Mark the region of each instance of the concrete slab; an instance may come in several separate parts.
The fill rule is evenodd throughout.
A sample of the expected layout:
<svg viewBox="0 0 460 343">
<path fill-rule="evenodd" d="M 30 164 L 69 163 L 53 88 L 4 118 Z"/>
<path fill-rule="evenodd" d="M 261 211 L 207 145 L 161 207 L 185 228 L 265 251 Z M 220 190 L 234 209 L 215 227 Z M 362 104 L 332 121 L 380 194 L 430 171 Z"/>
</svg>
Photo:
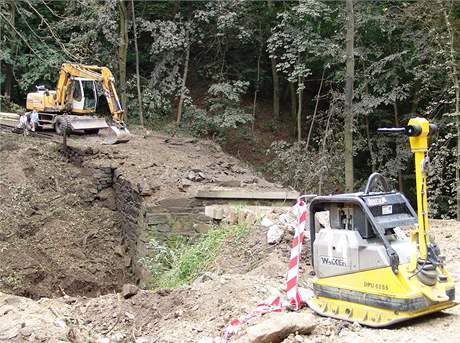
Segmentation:
<svg viewBox="0 0 460 343">
<path fill-rule="evenodd" d="M 19 115 L 12 113 L 0 112 L 0 124 L 6 125 L 8 126 L 15 127 L 17 124 L 19 117 Z"/>
<path fill-rule="evenodd" d="M 295 191 L 283 190 L 269 191 L 241 189 L 209 189 L 205 190 L 198 190 L 195 196 L 197 198 L 227 199 L 243 199 L 266 200 L 296 200 L 300 195 L 300 193 Z"/>
<path fill-rule="evenodd" d="M 284 213 L 288 211 L 290 207 L 288 206 L 246 206 L 232 205 L 229 204 L 225 205 L 211 205 L 205 207 L 205 216 L 216 220 L 220 220 L 225 219 L 231 222 L 230 218 L 235 218 L 233 219 L 238 220 L 238 216 L 246 217 L 242 220 L 244 223 L 249 216 L 249 221 L 254 221 L 258 219 L 256 218 L 261 218 L 268 214 L 272 213 L 276 213 L 280 214 Z"/>
</svg>

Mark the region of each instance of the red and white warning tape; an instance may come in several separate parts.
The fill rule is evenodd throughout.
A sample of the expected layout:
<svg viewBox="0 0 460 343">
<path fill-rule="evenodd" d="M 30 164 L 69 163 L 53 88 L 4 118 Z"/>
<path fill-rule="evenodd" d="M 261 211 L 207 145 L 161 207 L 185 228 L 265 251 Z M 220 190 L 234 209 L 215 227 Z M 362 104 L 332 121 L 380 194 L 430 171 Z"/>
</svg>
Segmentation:
<svg viewBox="0 0 460 343">
<path fill-rule="evenodd" d="M 225 330 L 222 336 L 214 338 L 212 343 L 227 343 L 230 338 L 238 331 L 241 325 L 253 318 L 268 313 L 281 312 L 287 309 L 287 304 L 291 305 L 293 310 L 299 310 L 303 303 L 298 286 L 299 270 L 299 266 L 302 246 L 305 234 L 307 214 L 307 207 L 304 200 L 299 199 L 296 204 L 290 209 L 289 213 L 293 214 L 298 218 L 295 227 L 295 234 L 291 246 L 291 252 L 288 271 L 287 282 L 287 301 L 282 301 L 281 297 L 277 296 L 271 300 L 258 305 L 252 313 L 246 314 L 236 319 L 231 320 L 230 324 Z"/>
<path fill-rule="evenodd" d="M 255 309 L 252 313 L 246 314 L 236 319 L 231 320 L 230 324 L 225 330 L 222 336 L 213 339 L 212 343 L 227 343 L 230 337 L 237 333 L 241 325 L 253 318 L 268 313 L 278 312 L 282 312 L 285 308 L 281 303 L 281 298 L 277 295 L 272 301 L 264 303 L 258 304 Z"/>
<path fill-rule="evenodd" d="M 302 303 L 298 287 L 299 269 L 299 265 L 303 241 L 304 241 L 307 213 L 307 207 L 305 202 L 301 199 L 299 199 L 296 205 L 291 209 L 298 219 L 295 234 L 291 244 L 291 250 L 290 259 L 288 267 L 287 284 L 286 290 L 287 292 L 287 298 L 296 311 L 301 307 Z"/>
</svg>

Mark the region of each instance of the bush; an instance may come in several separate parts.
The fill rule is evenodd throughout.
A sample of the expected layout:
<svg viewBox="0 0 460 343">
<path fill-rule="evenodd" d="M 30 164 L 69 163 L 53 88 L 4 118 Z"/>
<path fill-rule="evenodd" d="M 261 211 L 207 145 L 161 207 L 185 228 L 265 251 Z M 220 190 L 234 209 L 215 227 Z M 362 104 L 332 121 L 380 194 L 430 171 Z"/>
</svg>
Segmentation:
<svg viewBox="0 0 460 343">
<path fill-rule="evenodd" d="M 15 112 L 13 113 L 20 112 L 24 112 L 25 110 L 26 109 L 21 106 L 16 104 L 10 100 L 11 99 L 4 96 L 0 96 L 0 111 L 3 112 Z"/>
<path fill-rule="evenodd" d="M 212 84 L 208 90 L 208 96 L 206 102 L 206 109 L 201 109 L 191 105 L 184 108 L 184 126 L 192 135 L 203 137 L 212 136 L 224 140 L 228 137 L 229 130 L 237 129 L 253 120 L 252 114 L 248 113 L 246 109 L 241 106 L 240 101 L 241 95 L 245 93 L 248 85 L 248 82 L 236 81 L 232 82 L 225 82 Z"/>
<path fill-rule="evenodd" d="M 266 168 L 276 181 L 301 191 L 320 194 L 336 192 L 339 187 L 343 184 L 343 158 L 341 150 L 338 146 L 340 143 L 331 143 L 325 151 L 311 148 L 308 150 L 305 142 L 289 143 L 285 141 L 277 141 L 272 143 L 270 148 L 267 153 L 273 155 L 273 159 L 269 163 Z"/>
</svg>

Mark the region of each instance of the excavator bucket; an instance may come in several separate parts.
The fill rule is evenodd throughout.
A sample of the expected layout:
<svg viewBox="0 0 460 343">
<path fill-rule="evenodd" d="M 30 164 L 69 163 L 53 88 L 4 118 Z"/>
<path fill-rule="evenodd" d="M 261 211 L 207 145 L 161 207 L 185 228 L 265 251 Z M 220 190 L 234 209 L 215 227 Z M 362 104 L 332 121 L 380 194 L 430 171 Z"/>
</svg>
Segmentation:
<svg viewBox="0 0 460 343">
<path fill-rule="evenodd" d="M 111 145 L 120 143 L 124 143 L 129 141 L 131 137 L 131 135 L 127 127 L 114 124 L 116 125 L 111 125 L 109 126 L 110 130 L 109 129 L 110 132 L 107 138 L 102 144 Z"/>
<path fill-rule="evenodd" d="M 109 126 L 105 120 L 105 119 L 92 116 L 80 116 L 72 115 L 74 116 L 69 116 L 70 120 L 70 124 L 72 131 L 80 131 L 78 130 L 88 131 L 106 128 L 110 127 Z"/>
</svg>

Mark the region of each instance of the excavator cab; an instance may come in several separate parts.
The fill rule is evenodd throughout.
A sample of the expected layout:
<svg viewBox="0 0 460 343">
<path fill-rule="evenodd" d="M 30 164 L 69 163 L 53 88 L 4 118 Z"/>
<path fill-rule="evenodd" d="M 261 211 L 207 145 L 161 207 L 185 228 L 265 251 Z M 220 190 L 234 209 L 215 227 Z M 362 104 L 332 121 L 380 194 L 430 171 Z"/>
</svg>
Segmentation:
<svg viewBox="0 0 460 343">
<path fill-rule="evenodd" d="M 71 106 L 70 111 L 76 115 L 68 118 L 69 122 L 68 124 L 72 131 L 90 133 L 98 133 L 99 130 L 108 127 L 107 123 L 104 118 L 101 118 L 94 115 L 96 111 L 97 101 L 96 81 L 81 77 L 71 77 L 71 94 L 70 101 Z"/>
<path fill-rule="evenodd" d="M 72 112 L 79 113 L 91 113 L 95 112 L 97 104 L 97 98 L 96 85 L 94 80 L 92 80 L 81 78 L 74 78 L 73 83 Z"/>
</svg>

